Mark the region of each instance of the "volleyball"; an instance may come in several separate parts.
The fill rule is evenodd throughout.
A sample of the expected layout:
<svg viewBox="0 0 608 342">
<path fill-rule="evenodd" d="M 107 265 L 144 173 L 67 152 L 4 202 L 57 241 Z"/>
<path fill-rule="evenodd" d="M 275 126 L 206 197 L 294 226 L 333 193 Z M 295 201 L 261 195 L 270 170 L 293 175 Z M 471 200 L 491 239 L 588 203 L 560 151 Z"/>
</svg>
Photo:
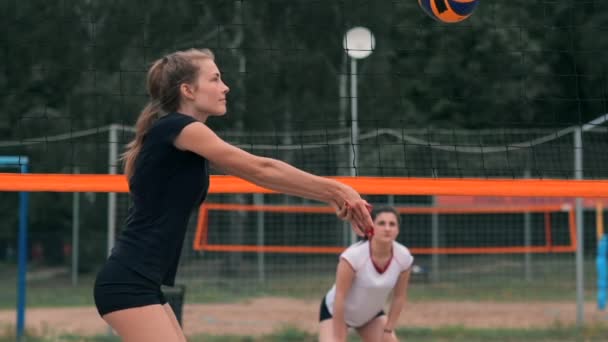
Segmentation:
<svg viewBox="0 0 608 342">
<path fill-rule="evenodd" d="M 478 4 L 480 0 L 418 0 L 420 6 L 424 11 L 427 14 L 432 18 L 443 23 L 456 23 L 466 19 L 471 15 Z"/>
</svg>

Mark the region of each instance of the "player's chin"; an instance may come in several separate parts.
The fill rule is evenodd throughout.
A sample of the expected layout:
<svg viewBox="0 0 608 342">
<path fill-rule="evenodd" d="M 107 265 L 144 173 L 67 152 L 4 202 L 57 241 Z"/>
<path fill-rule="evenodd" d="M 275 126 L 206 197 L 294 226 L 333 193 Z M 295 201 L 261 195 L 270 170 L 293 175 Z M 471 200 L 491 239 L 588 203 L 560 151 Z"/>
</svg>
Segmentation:
<svg viewBox="0 0 608 342">
<path fill-rule="evenodd" d="M 392 243 L 394 240 L 394 238 L 386 236 L 379 235 L 381 236 L 376 236 L 376 238 L 377 238 L 383 242 L 386 243 Z"/>
<path fill-rule="evenodd" d="M 222 116 L 226 114 L 227 113 L 227 109 L 226 106 L 221 107 L 215 108 L 215 110 L 211 111 L 211 114 L 214 116 Z"/>
</svg>

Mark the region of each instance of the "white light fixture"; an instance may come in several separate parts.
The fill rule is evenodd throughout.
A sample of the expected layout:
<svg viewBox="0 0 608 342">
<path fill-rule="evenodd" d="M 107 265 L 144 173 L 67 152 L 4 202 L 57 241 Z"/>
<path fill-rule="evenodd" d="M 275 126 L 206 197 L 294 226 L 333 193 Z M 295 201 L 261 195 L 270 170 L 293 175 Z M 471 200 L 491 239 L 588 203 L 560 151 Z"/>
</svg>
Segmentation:
<svg viewBox="0 0 608 342">
<path fill-rule="evenodd" d="M 368 57 L 373 51 L 375 47 L 375 39 L 373 35 L 370 30 L 364 27 L 354 27 L 347 31 L 344 37 L 343 44 L 345 50 L 350 57 L 356 59 L 362 59 Z"/>
</svg>

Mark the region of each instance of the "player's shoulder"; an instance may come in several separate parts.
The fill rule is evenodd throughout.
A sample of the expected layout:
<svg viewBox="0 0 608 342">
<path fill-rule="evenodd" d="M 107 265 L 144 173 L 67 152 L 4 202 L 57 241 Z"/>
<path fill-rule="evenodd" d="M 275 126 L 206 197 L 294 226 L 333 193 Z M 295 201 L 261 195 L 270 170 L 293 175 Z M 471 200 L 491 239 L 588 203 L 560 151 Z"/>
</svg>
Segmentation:
<svg viewBox="0 0 608 342">
<path fill-rule="evenodd" d="M 395 253 L 393 254 L 400 254 L 411 255 L 410 251 L 407 247 L 400 243 L 396 241 L 393 241 L 393 248 Z"/>
<path fill-rule="evenodd" d="M 358 264 L 365 259 L 369 257 L 369 241 L 364 240 L 355 243 L 348 247 L 341 255 L 341 257 L 346 259 L 353 264 L 353 263 Z"/>
<path fill-rule="evenodd" d="M 147 134 L 147 139 L 154 141 L 162 141 L 173 142 L 176 136 L 187 126 L 191 124 L 201 122 L 190 116 L 176 112 L 172 112 L 162 116 L 154 122 Z"/>
<path fill-rule="evenodd" d="M 170 128 L 174 126 L 184 126 L 194 122 L 199 122 L 191 116 L 187 115 L 177 112 L 171 112 L 162 116 L 157 120 L 153 123 L 152 129 L 165 129 Z"/>
<path fill-rule="evenodd" d="M 345 251 L 345 252 L 356 253 L 368 252 L 369 250 L 369 241 L 367 240 L 363 240 L 355 243 L 349 246 Z"/>
<path fill-rule="evenodd" d="M 410 251 L 407 247 L 396 241 L 394 241 L 393 244 L 393 255 L 394 259 L 396 259 L 399 264 L 406 269 L 410 267 L 413 262 L 413 257 Z"/>
</svg>

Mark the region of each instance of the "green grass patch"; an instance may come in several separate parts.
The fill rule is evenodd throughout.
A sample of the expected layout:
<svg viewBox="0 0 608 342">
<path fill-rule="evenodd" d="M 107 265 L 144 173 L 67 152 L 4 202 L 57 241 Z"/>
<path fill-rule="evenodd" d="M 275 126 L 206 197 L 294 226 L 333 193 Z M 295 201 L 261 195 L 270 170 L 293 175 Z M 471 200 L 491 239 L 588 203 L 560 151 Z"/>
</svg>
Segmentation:
<svg viewBox="0 0 608 342">
<path fill-rule="evenodd" d="M 572 255 L 561 255 L 541 256 L 533 255 L 532 278 L 526 280 L 522 261 L 524 256 L 478 257 L 451 256 L 442 258 L 440 264 L 439 282 L 431 282 L 427 275 L 413 275 L 408 298 L 413 301 L 439 300 L 444 301 L 487 301 L 510 302 L 551 301 L 575 301 L 575 269 Z M 296 267 L 283 267 L 267 272 L 262 282 L 254 269 L 248 266 L 247 271 L 236 272 L 229 276 L 216 273 L 205 275 L 211 265 L 203 261 L 189 263 L 180 269 L 181 276 L 178 281 L 186 286 L 185 303 L 233 302 L 261 296 L 276 296 L 302 299 L 319 300 L 333 284 L 335 269 L 325 264 L 323 269 L 312 262 Z M 61 307 L 93 305 L 93 294 L 94 272 L 80 274 L 77 285 L 72 285 L 68 269 L 32 267 L 28 272 L 27 307 Z M 16 269 L 14 265 L 0 264 L 0 274 L 3 280 L 0 284 L 0 309 L 14 309 L 16 294 Z M 588 258 L 585 265 L 586 300 L 594 302 L 596 297 L 595 280 L 595 266 L 592 259 Z M 311 271 L 302 272 L 303 268 Z"/>
<path fill-rule="evenodd" d="M 433 329 L 427 328 L 412 328 L 398 329 L 397 333 L 401 340 L 424 342 L 523 342 L 531 341 L 562 342 L 582 342 L 605 341 L 608 334 L 608 324 L 606 325 L 594 325 L 583 328 L 556 326 L 545 329 L 474 329 L 457 326 L 451 326 Z M 256 337 L 227 335 L 223 336 L 202 335 L 190 336 L 188 340 L 192 342 L 311 342 L 317 341 L 317 336 L 293 328 L 287 327 L 273 334 Z M 80 341 L 103 342 L 120 342 L 119 338 L 115 336 L 95 336 L 87 337 L 68 335 L 45 337 L 51 335 L 30 333 L 25 340 L 29 342 L 73 342 Z M 15 341 L 14 330 L 5 329 L 4 335 L 0 335 L 0 342 L 11 342 Z M 358 342 L 362 341 L 352 333 L 348 342 Z"/>
<path fill-rule="evenodd" d="M 487 301 L 510 302 L 549 301 L 575 301 L 575 288 L 573 283 L 560 281 L 527 282 L 523 280 L 498 278 L 486 278 L 473 283 L 453 282 L 423 283 L 411 283 L 409 290 L 409 299 L 414 302 L 435 300 L 448 301 Z M 319 300 L 331 286 L 325 278 L 310 276 L 305 278 L 297 277 L 269 279 L 263 284 L 254 283 L 247 286 L 245 280 L 216 280 L 212 282 L 196 281 L 192 280 L 185 282 L 186 288 L 185 303 L 193 303 L 234 302 L 250 298 L 265 296 L 273 296 L 315 300 Z M 93 305 L 93 277 L 84 278 L 74 287 L 68 279 L 51 279 L 44 282 L 31 282 L 27 288 L 27 307 L 60 307 L 89 306 Z M 15 309 L 16 287 L 13 282 L 1 282 L 0 287 L 0 309 Z M 595 301 L 596 291 L 592 288 L 586 288 L 585 295 L 587 301 Z"/>
</svg>

